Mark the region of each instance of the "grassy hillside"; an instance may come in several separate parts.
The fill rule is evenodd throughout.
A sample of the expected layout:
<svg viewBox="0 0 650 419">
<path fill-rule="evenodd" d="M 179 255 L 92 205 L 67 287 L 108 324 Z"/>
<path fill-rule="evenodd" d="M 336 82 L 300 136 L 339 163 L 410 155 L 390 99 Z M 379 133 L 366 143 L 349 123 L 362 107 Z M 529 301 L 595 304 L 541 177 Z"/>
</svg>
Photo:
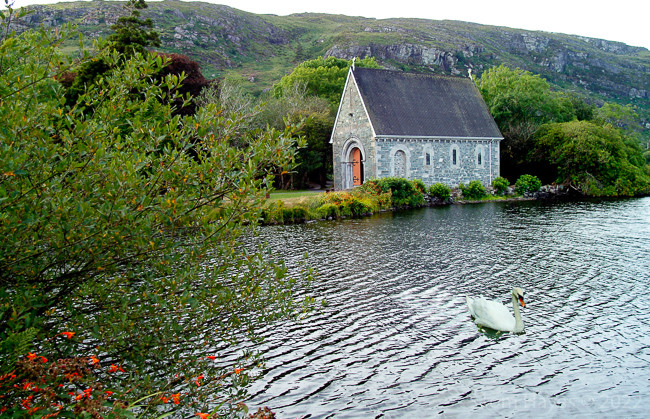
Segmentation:
<svg viewBox="0 0 650 419">
<path fill-rule="evenodd" d="M 142 16 L 152 18 L 164 44 L 160 50 L 185 54 L 200 63 L 206 77 L 215 78 L 230 73 L 236 73 L 250 80 L 249 90 L 259 92 L 266 89 L 300 62 L 314 57 L 331 55 L 341 58 L 373 56 L 386 68 L 439 73 L 466 76 L 470 67 L 477 76 L 485 69 L 502 63 L 526 69 L 543 76 L 556 87 L 588 95 L 595 99 L 636 104 L 646 116 L 650 107 L 650 53 L 647 49 L 604 40 L 569 35 L 482 25 L 464 22 L 414 19 L 374 19 L 323 14 L 296 14 L 288 16 L 258 15 L 215 4 L 166 0 L 161 2 L 151 2 Z M 21 23 L 22 27 L 53 26 L 68 22 L 76 23 L 80 31 L 89 37 L 106 36 L 110 33 L 110 26 L 123 12 L 120 2 L 93 1 L 62 3 L 32 7 L 34 12 Z"/>
</svg>

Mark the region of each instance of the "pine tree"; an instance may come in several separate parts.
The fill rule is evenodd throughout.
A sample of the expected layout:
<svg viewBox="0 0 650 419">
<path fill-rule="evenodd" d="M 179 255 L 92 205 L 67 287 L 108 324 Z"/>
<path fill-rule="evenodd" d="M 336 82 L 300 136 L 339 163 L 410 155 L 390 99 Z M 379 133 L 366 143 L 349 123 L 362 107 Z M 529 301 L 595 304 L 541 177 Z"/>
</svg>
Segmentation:
<svg viewBox="0 0 650 419">
<path fill-rule="evenodd" d="M 134 53 L 140 52 L 144 52 L 147 47 L 152 46 L 160 46 L 161 44 L 158 32 L 153 29 L 153 23 L 151 19 L 142 19 L 140 16 L 140 11 L 148 7 L 144 0 L 129 0 L 129 2 L 123 7 L 130 12 L 130 16 L 121 16 L 111 28 L 114 32 L 108 39 L 113 42 L 113 47 L 119 52 L 128 56 Z"/>
</svg>

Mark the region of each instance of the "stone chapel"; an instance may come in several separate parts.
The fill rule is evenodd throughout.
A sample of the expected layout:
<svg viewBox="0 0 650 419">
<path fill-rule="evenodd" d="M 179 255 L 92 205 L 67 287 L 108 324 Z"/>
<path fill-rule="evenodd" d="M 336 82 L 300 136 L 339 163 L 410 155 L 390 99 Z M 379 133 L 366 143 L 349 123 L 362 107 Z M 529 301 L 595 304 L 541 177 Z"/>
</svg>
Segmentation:
<svg viewBox="0 0 650 419">
<path fill-rule="evenodd" d="M 349 70 L 330 141 L 333 149 L 334 185 L 335 190 L 350 189 L 371 178 L 398 177 L 421 180 L 427 185 L 442 183 L 452 187 L 478 179 L 487 187 L 499 173 L 500 140 L 504 139 L 473 81 L 467 78 L 409 73 L 379 69 L 357 68 L 353 65 Z"/>
</svg>

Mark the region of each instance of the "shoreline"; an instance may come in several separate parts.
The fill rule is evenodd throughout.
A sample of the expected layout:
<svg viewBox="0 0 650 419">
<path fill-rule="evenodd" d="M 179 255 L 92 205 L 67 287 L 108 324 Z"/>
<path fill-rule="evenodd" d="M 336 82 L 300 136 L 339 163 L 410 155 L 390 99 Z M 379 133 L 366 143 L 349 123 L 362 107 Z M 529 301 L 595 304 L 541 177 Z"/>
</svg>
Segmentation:
<svg viewBox="0 0 650 419">
<path fill-rule="evenodd" d="M 538 191 L 534 193 L 528 193 L 522 196 L 514 194 L 514 189 L 510 190 L 508 194 L 501 196 L 493 195 L 490 191 L 485 199 L 473 200 L 463 199 L 460 189 L 452 189 L 450 198 L 444 201 L 424 193 L 424 205 L 413 207 L 414 206 L 391 207 L 349 215 L 345 214 L 329 213 L 319 217 L 314 215 L 302 202 L 289 206 L 282 200 L 278 200 L 273 204 L 279 208 L 274 209 L 281 213 L 281 220 L 276 216 L 268 215 L 273 210 L 270 206 L 264 209 L 259 226 L 276 225 L 287 225 L 309 223 L 320 221 L 330 221 L 353 218 L 359 218 L 371 216 L 378 212 L 385 213 L 427 207 L 440 207 L 450 205 L 456 205 L 477 204 L 493 202 L 557 201 L 564 201 L 589 198 L 561 185 L 545 185 Z M 350 191 L 332 191 L 328 190 L 320 193 L 350 193 Z"/>
</svg>

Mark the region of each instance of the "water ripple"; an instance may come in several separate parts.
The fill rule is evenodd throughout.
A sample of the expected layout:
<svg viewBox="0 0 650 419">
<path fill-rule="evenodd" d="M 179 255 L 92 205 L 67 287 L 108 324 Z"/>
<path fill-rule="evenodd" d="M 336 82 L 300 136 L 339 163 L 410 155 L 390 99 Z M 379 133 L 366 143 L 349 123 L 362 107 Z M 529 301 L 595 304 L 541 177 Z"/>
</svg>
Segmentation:
<svg viewBox="0 0 650 419">
<path fill-rule="evenodd" d="M 262 229 L 262 238 L 292 266 L 308 251 L 311 265 L 320 273 L 314 295 L 329 303 L 301 322 L 274 325 L 264 329 L 265 377 L 251 386 L 250 406 L 269 406 L 281 417 L 405 417 L 441 414 L 453 417 L 474 414 L 509 417 L 518 416 L 643 417 L 650 406 L 650 283 L 650 199 L 594 203 L 586 202 L 551 205 L 535 203 L 470 205 L 388 214 L 363 219 Z M 519 336 L 506 334 L 495 339 L 481 334 L 471 322 L 464 301 L 465 295 L 482 295 L 509 304 L 509 292 L 514 285 L 524 288 L 527 305 L 523 312 L 526 333 Z"/>
</svg>

